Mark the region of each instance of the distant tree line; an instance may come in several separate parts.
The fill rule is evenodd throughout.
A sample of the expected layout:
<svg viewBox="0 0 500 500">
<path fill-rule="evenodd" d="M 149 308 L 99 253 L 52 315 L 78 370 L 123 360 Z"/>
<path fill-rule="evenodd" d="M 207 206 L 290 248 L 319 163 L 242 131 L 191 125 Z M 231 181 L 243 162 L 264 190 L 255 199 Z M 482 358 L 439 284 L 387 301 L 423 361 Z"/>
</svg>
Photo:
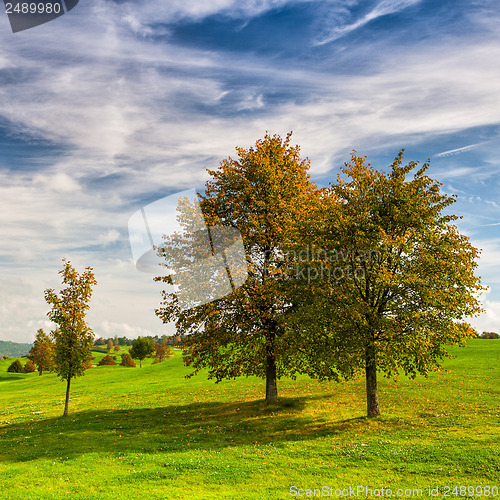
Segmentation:
<svg viewBox="0 0 500 500">
<path fill-rule="evenodd" d="M 110 350 L 119 346 L 132 346 L 135 340 L 136 339 L 130 339 L 125 336 L 120 337 L 116 336 L 107 338 L 100 337 L 94 341 L 94 347 L 101 347 L 106 346 L 106 350 Z M 152 341 L 156 344 L 165 343 L 170 346 L 178 345 L 181 346 L 185 337 L 184 335 L 174 335 L 170 336 L 164 335 L 156 335 L 154 336 L 148 336 L 142 337 L 148 339 Z"/>
<path fill-rule="evenodd" d="M 500 338 L 500 334 L 493 332 L 489 332 L 483 331 L 481 335 L 479 337 L 483 339 L 498 339 Z"/>
<path fill-rule="evenodd" d="M 27 357 L 28 359 L 24 367 L 19 359 L 12 362 L 7 371 L 11 373 L 30 373 L 38 371 L 40 376 L 46 371 L 56 371 L 56 362 L 54 358 L 55 348 L 55 344 L 50 337 L 55 335 L 53 331 L 50 336 L 45 333 L 43 329 L 38 329 L 34 343 Z M 135 359 L 139 359 L 142 368 L 142 361 L 149 356 L 154 358 L 153 364 L 160 363 L 164 361 L 167 357 L 171 356 L 171 346 L 181 341 L 179 336 L 178 339 L 164 336 L 160 337 L 157 336 L 153 337 L 139 337 L 130 341 L 131 343 L 130 350 L 121 354 L 121 361 L 119 365 L 129 367 L 136 367 Z M 118 344 L 114 344 L 116 339 L 106 339 L 105 345 L 108 347 L 108 354 L 99 361 L 98 366 L 117 365 L 117 356 L 110 356 L 110 352 L 113 347 L 117 354 L 121 348 Z M 82 365 L 85 370 L 92 367 L 92 361 L 95 357 L 82 360 Z M 99 345 L 103 345 L 99 338 Z M 107 352 L 104 348 L 103 352 Z"/>
</svg>

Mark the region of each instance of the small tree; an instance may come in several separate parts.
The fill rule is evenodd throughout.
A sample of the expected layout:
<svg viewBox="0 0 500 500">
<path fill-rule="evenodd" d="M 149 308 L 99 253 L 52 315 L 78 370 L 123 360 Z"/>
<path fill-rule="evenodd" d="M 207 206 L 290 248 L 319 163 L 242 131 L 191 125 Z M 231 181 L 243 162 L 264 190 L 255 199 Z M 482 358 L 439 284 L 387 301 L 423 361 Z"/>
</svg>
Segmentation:
<svg viewBox="0 0 500 500">
<path fill-rule="evenodd" d="M 125 352 L 122 356 L 121 366 L 132 367 L 136 367 L 136 363 L 128 352 Z"/>
<path fill-rule="evenodd" d="M 155 358 L 156 362 L 162 362 L 169 354 L 170 356 L 170 347 L 165 343 L 167 342 L 160 342 L 155 345 Z"/>
<path fill-rule="evenodd" d="M 44 370 L 51 370 L 54 360 L 54 345 L 49 336 L 45 333 L 43 329 L 38 329 L 33 345 L 28 356 L 35 364 L 38 368 L 39 375 L 41 376 Z"/>
<path fill-rule="evenodd" d="M 115 345 L 114 348 L 115 352 L 119 352 L 121 348 L 120 347 L 119 345 Z"/>
<path fill-rule="evenodd" d="M 17 358 L 14 362 L 13 361 L 9 367 L 8 366 L 7 372 L 14 373 L 23 373 L 24 370 L 22 365 L 20 361 Z"/>
<path fill-rule="evenodd" d="M 57 295 L 53 289 L 45 289 L 45 300 L 53 307 L 47 314 L 52 321 L 59 326 L 52 334 L 55 341 L 55 369 L 59 376 L 67 382 L 64 416 L 68 415 L 70 387 L 71 379 L 84 374 L 85 366 L 91 358 L 91 348 L 93 344 L 94 334 L 85 321 L 85 314 L 88 309 L 92 293 L 92 286 L 97 283 L 91 268 L 87 267 L 81 276 L 71 265 L 69 260 L 63 259 L 64 267 L 59 273 L 63 276 L 62 283 L 67 286 Z"/>
<path fill-rule="evenodd" d="M 106 345 L 106 344 L 105 340 L 101 337 L 97 339 L 94 343 L 95 346 L 102 346 Z"/>
<path fill-rule="evenodd" d="M 37 368 L 34 362 L 30 359 L 29 358 L 24 367 L 24 373 L 32 373 L 37 371 Z"/>
<path fill-rule="evenodd" d="M 113 340 L 111 339 L 110 338 L 107 342 L 107 349 L 109 353 L 113 348 L 114 344 L 113 345 Z"/>
<path fill-rule="evenodd" d="M 98 364 L 99 366 L 110 365 L 116 365 L 116 363 L 114 359 L 108 354 L 106 356 L 102 358 L 100 362 Z"/>
<path fill-rule="evenodd" d="M 140 367 L 142 368 L 142 360 L 149 356 L 153 354 L 155 350 L 155 345 L 154 341 L 146 337 L 138 337 L 133 343 L 133 344 L 129 351 L 131 357 L 135 359 L 139 359 L 140 363 Z"/>
</svg>

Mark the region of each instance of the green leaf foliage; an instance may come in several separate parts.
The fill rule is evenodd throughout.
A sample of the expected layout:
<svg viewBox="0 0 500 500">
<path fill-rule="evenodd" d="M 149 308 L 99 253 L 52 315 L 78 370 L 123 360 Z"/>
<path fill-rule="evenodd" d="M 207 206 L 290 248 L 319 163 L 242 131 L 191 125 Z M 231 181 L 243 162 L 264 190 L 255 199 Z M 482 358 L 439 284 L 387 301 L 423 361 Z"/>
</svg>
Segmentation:
<svg viewBox="0 0 500 500">
<path fill-rule="evenodd" d="M 140 367 L 142 367 L 142 361 L 147 357 L 152 355 L 155 351 L 155 342 L 147 337 L 138 337 L 133 343 L 132 347 L 129 350 L 130 356 L 135 359 L 140 359 Z"/>
<path fill-rule="evenodd" d="M 15 361 L 11 363 L 7 369 L 7 372 L 14 373 L 23 373 L 24 371 L 23 367 L 21 363 L 17 358 Z"/>
<path fill-rule="evenodd" d="M 479 253 L 451 222 L 458 218 L 447 211 L 455 198 L 441 192 L 439 183 L 426 175 L 427 163 L 418 168 L 415 161 L 403 166 L 403 151 L 390 167 L 389 174 L 376 170 L 355 154 L 342 170 L 348 180 L 338 177 L 337 183 L 320 192 L 315 206 L 307 217 L 297 222 L 295 237 L 288 251 L 294 261 L 289 270 L 292 278 L 287 284 L 288 296 L 293 305 L 293 313 L 282 319 L 294 331 L 298 349 L 305 353 L 316 352 L 316 356 L 307 356 L 306 373 L 324 379 L 349 378 L 364 370 L 368 381 L 367 392 L 369 417 L 379 414 L 376 386 L 376 372 L 394 377 L 400 371 L 411 377 L 439 368 L 439 360 L 447 355 L 446 346 L 454 344 L 462 345 L 465 339 L 475 336 L 475 331 L 466 323 L 466 319 L 481 312 L 477 295 L 482 288 L 479 279 L 474 274 Z M 412 178 L 407 179 L 413 169 L 417 169 Z"/>
</svg>

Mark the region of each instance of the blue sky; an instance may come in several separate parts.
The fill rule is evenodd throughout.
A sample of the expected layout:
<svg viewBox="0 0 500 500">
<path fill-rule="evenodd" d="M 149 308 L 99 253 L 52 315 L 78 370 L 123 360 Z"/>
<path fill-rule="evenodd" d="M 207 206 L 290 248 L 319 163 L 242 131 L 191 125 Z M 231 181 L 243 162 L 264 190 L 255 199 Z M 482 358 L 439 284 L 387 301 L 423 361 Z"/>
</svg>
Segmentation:
<svg viewBox="0 0 500 500">
<path fill-rule="evenodd" d="M 0 233 L 0 340 L 31 341 L 38 327 L 48 327 L 43 289 L 58 288 L 62 256 L 71 260 L 78 268 L 93 265 L 98 283 L 88 320 L 96 333 L 104 336 L 170 333 L 152 311 L 158 306 L 161 287 L 149 275 L 135 270 L 128 241 L 127 219 L 142 206 L 179 190 L 204 187 L 206 168 L 214 168 L 238 146 L 249 147 L 267 131 L 284 136 L 289 131 L 311 161 L 311 177 L 321 186 L 333 181 L 354 148 L 378 168 L 385 169 L 401 148 L 406 148 L 406 160 L 431 160 L 430 176 L 439 180 L 447 193 L 459 195 L 452 211 L 462 217 L 457 226 L 483 251 L 478 272 L 489 289 L 482 299 L 486 313 L 472 323 L 481 330 L 500 331 L 500 159 L 500 30 L 498 6 L 493 0 L 344 0 L 251 0 L 243 3 L 232 0 L 138 0 L 130 1 L 82 0 L 70 13 L 39 27 L 13 34 L 4 11 L 0 16 Z"/>
</svg>

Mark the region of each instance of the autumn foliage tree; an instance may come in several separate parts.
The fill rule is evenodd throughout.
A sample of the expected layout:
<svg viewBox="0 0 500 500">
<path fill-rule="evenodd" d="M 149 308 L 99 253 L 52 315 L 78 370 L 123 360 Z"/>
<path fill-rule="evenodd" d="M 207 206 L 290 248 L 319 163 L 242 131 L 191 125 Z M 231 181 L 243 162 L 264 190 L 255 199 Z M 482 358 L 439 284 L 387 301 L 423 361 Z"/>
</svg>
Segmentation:
<svg viewBox="0 0 500 500">
<path fill-rule="evenodd" d="M 63 259 L 64 268 L 58 273 L 62 275 L 62 282 L 65 286 L 58 295 L 53 289 L 45 289 L 45 299 L 52 307 L 47 316 L 59 327 L 51 333 L 55 342 L 54 366 L 57 373 L 62 379 L 67 381 L 64 416 L 68 416 L 68 409 L 71 379 L 84 374 L 85 368 L 91 358 L 91 348 L 93 344 L 94 334 L 85 322 L 85 314 L 89 308 L 89 304 L 92 294 L 92 286 L 97 284 L 91 267 L 87 267 L 83 273 L 79 274 L 71 265 L 70 261 Z"/>
<path fill-rule="evenodd" d="M 116 363 L 112 356 L 109 354 L 108 354 L 102 358 L 98 364 L 98 366 L 115 365 L 116 365 Z"/>
<path fill-rule="evenodd" d="M 416 161 L 404 165 L 402 151 L 390 167 L 389 174 L 376 170 L 355 154 L 342 170 L 348 179 L 338 178 L 337 182 L 321 192 L 315 209 L 296 225 L 295 245 L 289 249 L 295 260 L 288 288 L 289 299 L 293 306 L 293 313 L 282 319 L 296 332 L 297 347 L 302 352 L 313 349 L 318 353 L 316 359 L 310 355 L 306 373 L 324 379 L 350 378 L 360 371 L 364 372 L 366 380 L 367 415 L 371 417 L 380 415 L 377 387 L 377 374 L 393 375 L 400 371 L 411 377 L 437 369 L 441 358 L 448 356 L 445 346 L 462 343 L 465 339 L 476 336 L 474 331 L 465 320 L 481 311 L 476 294 L 483 288 L 474 273 L 479 253 L 453 223 L 458 217 L 445 213 L 455 198 L 442 193 L 439 183 L 425 175 L 429 164 L 424 164 L 408 179 L 410 172 L 418 167 Z"/>
<path fill-rule="evenodd" d="M 156 362 L 160 362 L 164 361 L 167 356 L 170 355 L 170 347 L 165 343 L 167 342 L 160 342 L 155 344 L 155 353 L 154 355 Z"/>
<path fill-rule="evenodd" d="M 125 352 L 122 356 L 122 360 L 120 364 L 121 366 L 132 367 L 136 367 L 136 363 L 128 352 Z"/>
<path fill-rule="evenodd" d="M 54 360 L 54 345 L 48 334 L 46 334 L 42 328 L 37 331 L 33 345 L 28 356 L 35 364 L 37 366 L 40 377 L 44 370 L 49 370 L 52 368 Z"/>
<path fill-rule="evenodd" d="M 295 351 L 286 338 L 279 317 L 286 311 L 288 304 L 280 289 L 279 283 L 284 262 L 283 246 L 287 229 L 299 215 L 309 194 L 315 189 L 308 176 L 309 160 L 300 158 L 300 147 L 291 145 L 291 132 L 283 139 L 278 135 L 271 136 L 267 134 L 249 149 L 236 148 L 238 157 L 224 160 L 218 169 L 208 171 L 211 176 L 204 194 L 200 196 L 202 210 L 208 227 L 237 229 L 242 236 L 248 272 L 248 276 L 244 284 L 223 297 L 204 304 L 181 309 L 178 292 L 163 292 L 163 300 L 156 314 L 165 322 L 175 321 L 178 332 L 184 336 L 184 362 L 195 369 L 192 375 L 205 368 L 216 381 L 247 375 L 255 375 L 266 379 L 266 401 L 273 402 L 278 398 L 277 379 L 296 372 Z M 171 282 L 168 277 L 157 277 L 157 281 Z M 188 220 L 180 214 L 181 223 L 190 224 Z M 177 241 L 173 249 L 179 248 Z"/>
<path fill-rule="evenodd" d="M 32 373 L 37 371 L 37 368 L 34 362 L 30 359 L 29 358 L 25 365 L 23 370 L 25 374 L 26 373 Z"/>
</svg>

